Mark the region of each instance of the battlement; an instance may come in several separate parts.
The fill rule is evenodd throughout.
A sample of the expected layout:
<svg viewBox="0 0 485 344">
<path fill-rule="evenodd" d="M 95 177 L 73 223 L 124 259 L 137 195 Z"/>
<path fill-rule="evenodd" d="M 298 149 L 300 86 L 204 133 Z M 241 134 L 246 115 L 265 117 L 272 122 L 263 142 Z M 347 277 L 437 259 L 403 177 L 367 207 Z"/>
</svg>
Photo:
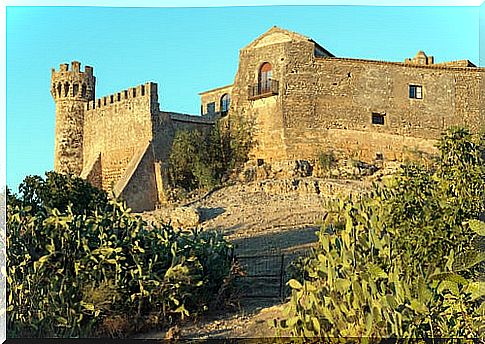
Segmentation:
<svg viewBox="0 0 485 344">
<path fill-rule="evenodd" d="M 66 63 L 60 64 L 59 71 L 58 70 L 57 72 L 55 68 L 52 68 L 52 74 L 59 73 L 64 73 L 68 72 L 77 73 L 84 73 L 88 75 L 89 76 L 93 76 L 93 67 L 89 66 L 85 66 L 84 71 L 85 72 L 81 71 L 81 63 L 77 61 L 72 61 L 71 64 L 71 69 L 69 69 L 69 64 Z"/>
<path fill-rule="evenodd" d="M 149 82 L 143 84 L 123 90 L 119 92 L 98 98 L 96 100 L 92 100 L 86 103 L 85 110 L 93 110 L 99 108 L 108 107 L 113 105 L 119 103 L 130 101 L 134 99 L 145 98 L 150 98 L 153 102 L 158 102 L 158 97 L 157 90 L 158 86 L 157 83 Z"/>
</svg>

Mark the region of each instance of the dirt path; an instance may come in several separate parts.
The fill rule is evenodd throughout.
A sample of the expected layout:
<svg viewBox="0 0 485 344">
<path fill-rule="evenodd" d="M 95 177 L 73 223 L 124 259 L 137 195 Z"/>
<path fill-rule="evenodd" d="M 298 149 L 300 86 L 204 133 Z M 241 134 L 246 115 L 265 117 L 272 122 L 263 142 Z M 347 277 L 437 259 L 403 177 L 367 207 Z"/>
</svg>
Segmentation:
<svg viewBox="0 0 485 344">
<path fill-rule="evenodd" d="M 201 216 L 201 226 L 206 229 L 220 230 L 226 238 L 235 244 L 236 255 L 249 255 L 256 256 L 273 252 L 284 255 L 284 270 L 294 258 L 307 252 L 317 239 L 315 232 L 319 229 L 325 210 L 324 206 L 329 194 L 334 195 L 361 191 L 363 187 L 362 183 L 350 181 L 326 181 L 306 178 L 300 181 L 290 180 L 280 180 L 264 181 L 235 185 L 223 188 L 214 192 L 204 199 L 191 203 L 192 207 L 197 208 Z M 281 315 L 282 299 L 278 297 L 271 299 L 242 298 L 238 309 L 233 312 L 218 314 L 211 314 L 181 326 L 177 334 L 184 338 L 270 337 L 275 334 L 269 322 Z M 170 214 L 166 208 L 143 215 L 149 219 L 166 219 Z M 138 338 L 163 338 L 166 333 L 154 332 L 138 336 Z M 264 287 L 278 295 L 278 285 L 270 284 Z M 262 258 L 251 264 L 268 264 Z"/>
</svg>

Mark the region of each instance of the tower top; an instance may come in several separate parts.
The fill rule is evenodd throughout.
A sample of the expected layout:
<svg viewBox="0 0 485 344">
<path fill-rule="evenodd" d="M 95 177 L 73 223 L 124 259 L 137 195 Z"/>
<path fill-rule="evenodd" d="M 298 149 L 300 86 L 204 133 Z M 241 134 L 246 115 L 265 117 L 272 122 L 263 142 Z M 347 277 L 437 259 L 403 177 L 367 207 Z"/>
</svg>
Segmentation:
<svg viewBox="0 0 485 344">
<path fill-rule="evenodd" d="M 95 78 L 93 72 L 93 67 L 89 66 L 85 66 L 84 71 L 81 71 L 81 63 L 77 61 L 72 61 L 70 65 L 66 63 L 61 64 L 58 71 L 53 67 L 51 71 L 51 94 L 55 100 L 82 100 L 87 101 L 95 99 Z"/>
<path fill-rule="evenodd" d="M 434 57 L 432 56 L 427 56 L 423 50 L 419 50 L 415 56 L 414 58 L 407 58 L 405 59 L 405 63 L 417 64 L 424 65 L 430 65 L 434 64 Z"/>
</svg>

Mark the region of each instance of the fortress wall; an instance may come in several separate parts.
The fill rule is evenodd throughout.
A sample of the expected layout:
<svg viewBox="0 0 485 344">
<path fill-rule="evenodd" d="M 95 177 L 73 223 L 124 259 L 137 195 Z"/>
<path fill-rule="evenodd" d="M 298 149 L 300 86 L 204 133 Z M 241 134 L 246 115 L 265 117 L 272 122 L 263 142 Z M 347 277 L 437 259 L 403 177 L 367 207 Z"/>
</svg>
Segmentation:
<svg viewBox="0 0 485 344">
<path fill-rule="evenodd" d="M 153 83 L 148 83 L 91 101 L 86 105 L 84 131 L 84 161 L 90 161 L 92 157 L 101 152 L 102 178 L 102 185 L 104 189 L 108 189 L 120 179 L 137 148 L 144 145 L 152 139 L 152 113 L 158 110 L 157 85 Z"/>
<path fill-rule="evenodd" d="M 446 127 L 453 125 L 469 125 L 476 130 L 474 123 L 483 122 L 483 105 L 480 111 L 480 101 L 483 97 L 483 80 L 480 72 L 462 68 L 431 68 L 412 66 L 404 66 L 398 63 L 382 63 L 371 61 L 331 58 L 313 59 L 303 55 L 292 54 L 290 59 L 295 60 L 285 76 L 284 110 L 285 122 L 285 144 L 289 157 L 315 156 L 322 147 L 335 148 L 347 148 L 354 151 L 363 151 L 362 155 L 368 159 L 374 158 L 376 152 L 384 153 L 386 158 L 400 158 L 403 150 L 416 149 L 431 152 L 434 141 Z M 423 89 L 423 99 L 409 99 L 409 84 L 421 85 Z M 372 124 L 372 112 L 384 114 L 385 125 Z M 410 140 L 409 136 L 417 139 Z"/>
<path fill-rule="evenodd" d="M 478 131 L 481 129 L 485 129 L 485 96 L 484 73 L 474 72 L 476 73 L 459 73 L 455 74 L 455 87 L 454 91 L 455 95 L 455 115 L 453 119 L 460 123 L 464 123 L 474 131 Z"/>
</svg>

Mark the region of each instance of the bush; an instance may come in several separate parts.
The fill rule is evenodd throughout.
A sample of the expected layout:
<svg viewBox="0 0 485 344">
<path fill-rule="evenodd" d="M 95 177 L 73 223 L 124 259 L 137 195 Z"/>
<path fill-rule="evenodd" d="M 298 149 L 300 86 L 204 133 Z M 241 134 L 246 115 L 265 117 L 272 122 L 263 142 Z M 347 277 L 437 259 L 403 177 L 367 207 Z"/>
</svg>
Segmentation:
<svg viewBox="0 0 485 344">
<path fill-rule="evenodd" d="M 484 330 L 485 290 L 482 279 L 484 264 L 483 237 L 485 233 L 485 224 L 478 219 L 485 209 L 485 161 L 483 157 L 483 137 L 471 135 L 464 129 L 452 129 L 445 134 L 440 143 L 441 159 L 436 170 L 428 170 L 418 166 L 405 166 L 401 174 L 392 179 L 388 185 L 375 187 L 373 191 L 357 200 L 350 199 L 332 204 L 326 225 L 319 234 L 319 243 L 312 256 L 299 263 L 304 268 L 288 283 L 292 289 L 291 299 L 286 309 L 287 318 L 280 323 L 282 327 L 289 328 L 294 335 L 332 337 L 336 336 L 397 337 L 477 337 Z"/>
<path fill-rule="evenodd" d="M 331 169 L 335 167 L 337 164 L 337 159 L 334 152 L 332 151 L 329 151 L 325 152 L 319 152 L 317 160 L 318 166 L 320 170 L 328 175 L 330 175 L 330 173 Z"/>
<path fill-rule="evenodd" d="M 176 132 L 169 158 L 169 172 L 171 183 L 173 187 L 180 187 L 188 191 L 199 188 L 210 189 L 219 184 L 226 168 L 225 162 L 223 160 L 223 153 L 218 129 L 213 129 L 209 134 L 205 134 L 197 130 L 192 131 L 182 130 Z"/>
<path fill-rule="evenodd" d="M 9 337 L 25 336 L 42 337 L 50 336 L 67 337 L 102 335 L 124 335 L 147 326 L 147 321 L 154 325 L 168 325 L 184 317 L 201 312 L 214 303 L 214 296 L 224 284 L 232 263 L 232 247 L 217 232 L 180 231 L 167 225 L 148 224 L 139 217 L 131 215 L 123 203 L 108 201 L 110 211 L 100 211 L 95 205 L 93 211 L 87 211 L 76 214 L 70 205 L 64 212 L 54 208 L 33 209 L 31 205 L 7 204 L 7 325 Z M 25 195 L 21 194 L 19 198 L 24 199 Z"/>
<path fill-rule="evenodd" d="M 172 187 L 181 188 L 187 191 L 198 189 L 211 189 L 221 184 L 224 177 L 228 176 L 232 170 L 240 168 L 248 159 L 249 152 L 253 145 L 252 133 L 253 123 L 238 116 L 224 123 L 217 122 L 210 132 L 181 130 L 176 132 L 169 158 L 169 174 Z"/>
<path fill-rule="evenodd" d="M 249 159 L 249 153 L 256 143 L 254 137 L 255 120 L 251 117 L 244 117 L 236 115 L 229 118 L 229 127 L 224 137 L 223 135 L 223 142 L 226 142 L 225 146 L 227 150 L 226 154 L 229 158 L 227 160 L 228 164 L 228 168 L 232 170 L 241 168 Z"/>
<path fill-rule="evenodd" d="M 11 205 L 19 205 L 25 207 L 30 207 L 32 213 L 55 208 L 62 212 L 66 211 L 67 207 L 71 207 L 71 211 L 75 214 L 80 214 L 85 212 L 92 213 L 97 209 L 105 209 L 108 205 L 108 196 L 106 192 L 95 187 L 85 180 L 72 175 L 60 174 L 52 171 L 46 173 L 44 178 L 37 176 L 27 176 L 19 186 L 19 196 L 14 195 L 7 187 L 7 202 Z"/>
</svg>

